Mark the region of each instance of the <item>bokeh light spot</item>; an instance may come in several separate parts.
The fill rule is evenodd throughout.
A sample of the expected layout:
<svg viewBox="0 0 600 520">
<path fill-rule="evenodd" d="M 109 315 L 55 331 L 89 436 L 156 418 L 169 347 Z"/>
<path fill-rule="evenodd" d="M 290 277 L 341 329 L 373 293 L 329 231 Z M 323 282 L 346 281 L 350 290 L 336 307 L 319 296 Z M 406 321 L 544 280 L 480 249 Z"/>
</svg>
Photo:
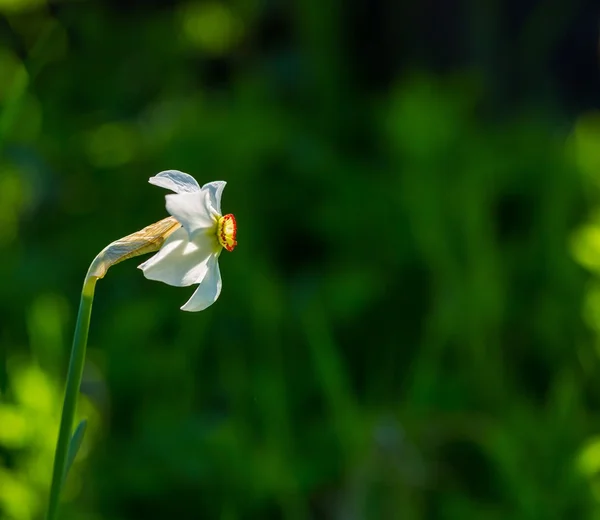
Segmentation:
<svg viewBox="0 0 600 520">
<path fill-rule="evenodd" d="M 0 423 L 2 426 L 0 429 L 0 445 L 7 448 L 20 448 L 28 442 L 29 430 L 26 418 L 16 407 L 8 405 L 0 405 Z"/>
<path fill-rule="evenodd" d="M 0 509 L 6 516 L 2 517 L 17 520 L 29 520 L 33 518 L 33 511 L 37 509 L 37 502 L 38 502 L 28 486 L 19 479 L 0 468 Z"/>
<path fill-rule="evenodd" d="M 44 372 L 34 365 L 30 365 L 14 371 L 13 382 L 13 386 L 15 394 L 19 403 L 32 410 L 51 415 L 56 408 L 58 402 L 56 389 Z"/>
<path fill-rule="evenodd" d="M 571 241 L 571 250 L 576 261 L 586 268 L 593 272 L 600 273 L 600 226 L 589 224 L 582 227 L 573 234 Z"/>
<path fill-rule="evenodd" d="M 597 474 L 600 470 L 600 437 L 594 437 L 588 441 L 581 451 L 581 452 L 578 458 L 578 467 L 582 474 L 583 474 L 587 477 L 591 477 Z"/>
<path fill-rule="evenodd" d="M 194 3 L 186 5 L 181 13 L 183 32 L 189 43 L 209 53 L 218 55 L 226 53 L 238 42 L 242 32 L 242 26 L 241 22 L 228 7 L 223 4 L 215 2 L 208 3 Z"/>
</svg>

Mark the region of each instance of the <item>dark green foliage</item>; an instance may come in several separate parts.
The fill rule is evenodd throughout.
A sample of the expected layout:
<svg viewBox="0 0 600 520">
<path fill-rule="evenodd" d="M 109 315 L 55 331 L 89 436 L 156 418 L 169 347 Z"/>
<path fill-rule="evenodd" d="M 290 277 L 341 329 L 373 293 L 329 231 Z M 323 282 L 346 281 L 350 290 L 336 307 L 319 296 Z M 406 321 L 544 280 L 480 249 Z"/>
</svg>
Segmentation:
<svg viewBox="0 0 600 520">
<path fill-rule="evenodd" d="M 5 15 L 0 30 L 0 84 L 0 117 L 10 112 L 0 158 L 0 392 L 2 410 L 16 403 L 17 364 L 37 364 L 58 385 L 62 384 L 81 283 L 91 259 L 110 242 L 165 217 L 164 191 L 146 183 L 148 177 L 164 169 L 182 169 L 203 182 L 226 179 L 222 210 L 235 214 L 239 228 L 237 250 L 220 256 L 224 291 L 215 305 L 200 314 L 179 311 L 193 290 L 146 281 L 132 260 L 114 267 L 97 286 L 83 391 L 95 406 L 70 490 L 67 482 L 65 518 L 99 519 L 453 519 L 470 520 L 598 519 L 600 507 L 595 476 L 600 460 L 592 440 L 600 428 L 597 339 L 581 318 L 591 278 L 571 257 L 571 239 L 597 198 L 596 188 L 585 185 L 566 149 L 574 120 L 563 115 L 556 95 L 511 105 L 490 69 L 463 67 L 437 74 L 416 54 L 406 61 L 419 69 L 394 71 L 354 62 L 350 50 L 370 42 L 346 43 L 350 26 L 342 4 L 306 1 L 285 9 L 254 2 L 121 6 L 91 2 L 59 3 L 53 8 Z M 28 442 L 7 445 L 0 416 L 0 473 L 17 474 L 33 449 Z M 29 72 L 26 91 L 7 95 L 23 61 Z M 45 485 L 21 480 L 43 504 Z M 394 76 L 386 81 L 359 77 L 364 69 Z M 0 511 L 13 520 L 37 517 L 11 513 L 0 500 Z M 408 19 L 389 34 L 412 29 Z M 55 428 L 49 418 L 45 436 Z"/>
</svg>

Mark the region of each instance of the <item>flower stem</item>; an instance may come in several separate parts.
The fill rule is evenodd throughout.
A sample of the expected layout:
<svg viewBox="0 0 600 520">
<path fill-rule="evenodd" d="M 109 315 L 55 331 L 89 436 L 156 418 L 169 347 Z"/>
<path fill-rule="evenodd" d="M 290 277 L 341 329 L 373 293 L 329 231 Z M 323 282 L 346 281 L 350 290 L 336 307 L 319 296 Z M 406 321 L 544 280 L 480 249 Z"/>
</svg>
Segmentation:
<svg viewBox="0 0 600 520">
<path fill-rule="evenodd" d="M 56 448 L 53 473 L 47 515 L 47 520 L 56 520 L 60 496 L 65 474 L 72 433 L 77 401 L 83 373 L 87 342 L 94 292 L 97 277 L 88 275 L 83 287 L 69 364 L 59 434 Z"/>
<path fill-rule="evenodd" d="M 86 422 L 82 421 L 73 435 L 73 429 L 76 406 L 82 378 L 95 285 L 98 279 L 103 278 L 110 267 L 127 259 L 151 252 L 158 251 L 168 236 L 180 227 L 179 222 L 172 217 L 167 217 L 119 240 L 113 242 L 106 247 L 95 257 L 88 270 L 83 287 L 69 364 L 60 426 L 56 449 L 47 515 L 46 520 L 56 520 L 61 490 L 70 465 L 74 459 L 85 432 Z"/>
</svg>

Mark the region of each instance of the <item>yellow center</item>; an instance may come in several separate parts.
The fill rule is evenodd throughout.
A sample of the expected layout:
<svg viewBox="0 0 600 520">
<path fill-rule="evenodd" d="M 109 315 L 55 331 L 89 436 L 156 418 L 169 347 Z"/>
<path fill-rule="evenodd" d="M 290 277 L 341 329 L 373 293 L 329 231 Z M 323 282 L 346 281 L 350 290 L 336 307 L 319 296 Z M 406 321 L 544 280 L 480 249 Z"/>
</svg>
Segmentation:
<svg viewBox="0 0 600 520">
<path fill-rule="evenodd" d="M 237 244 L 236 238 L 237 226 L 235 218 L 233 214 L 228 214 L 218 219 L 218 229 L 217 234 L 220 245 L 230 252 L 234 249 Z"/>
</svg>

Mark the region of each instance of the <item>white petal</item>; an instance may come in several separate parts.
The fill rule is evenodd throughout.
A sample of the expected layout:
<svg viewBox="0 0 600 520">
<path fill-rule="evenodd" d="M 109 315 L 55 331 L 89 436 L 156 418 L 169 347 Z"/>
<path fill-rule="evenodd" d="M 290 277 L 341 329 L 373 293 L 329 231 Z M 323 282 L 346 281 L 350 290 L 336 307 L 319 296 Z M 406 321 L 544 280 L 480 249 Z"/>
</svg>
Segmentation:
<svg viewBox="0 0 600 520">
<path fill-rule="evenodd" d="M 176 193 L 187 193 L 200 191 L 200 186 L 194 178 L 188 174 L 177 170 L 166 170 L 168 171 L 163 171 L 154 176 L 149 179 L 149 183 L 161 187 L 168 189 Z"/>
<path fill-rule="evenodd" d="M 188 286 L 199 282 L 204 279 L 208 269 L 208 260 L 214 253 L 212 240 L 207 235 L 199 235 L 195 241 L 189 242 L 188 233 L 181 227 L 169 236 L 159 251 L 152 257 L 138 267 L 143 271 L 146 278 L 162 282 L 174 286 Z"/>
<path fill-rule="evenodd" d="M 192 193 L 170 194 L 166 196 L 166 210 L 184 227 L 191 238 L 197 230 L 206 230 L 216 225 L 216 220 L 209 201 L 209 195 L 208 191 L 199 191 Z"/>
<path fill-rule="evenodd" d="M 191 297 L 180 309 L 192 312 L 204 310 L 215 302 L 221 293 L 222 282 L 218 262 L 218 255 L 212 255 L 208 261 L 208 271 L 198 287 Z"/>
<path fill-rule="evenodd" d="M 212 206 L 216 213 L 220 216 L 222 215 L 221 208 L 221 201 L 222 193 L 226 185 L 226 181 L 213 181 L 202 186 L 202 190 L 205 190 L 209 192 L 209 199 Z"/>
</svg>

